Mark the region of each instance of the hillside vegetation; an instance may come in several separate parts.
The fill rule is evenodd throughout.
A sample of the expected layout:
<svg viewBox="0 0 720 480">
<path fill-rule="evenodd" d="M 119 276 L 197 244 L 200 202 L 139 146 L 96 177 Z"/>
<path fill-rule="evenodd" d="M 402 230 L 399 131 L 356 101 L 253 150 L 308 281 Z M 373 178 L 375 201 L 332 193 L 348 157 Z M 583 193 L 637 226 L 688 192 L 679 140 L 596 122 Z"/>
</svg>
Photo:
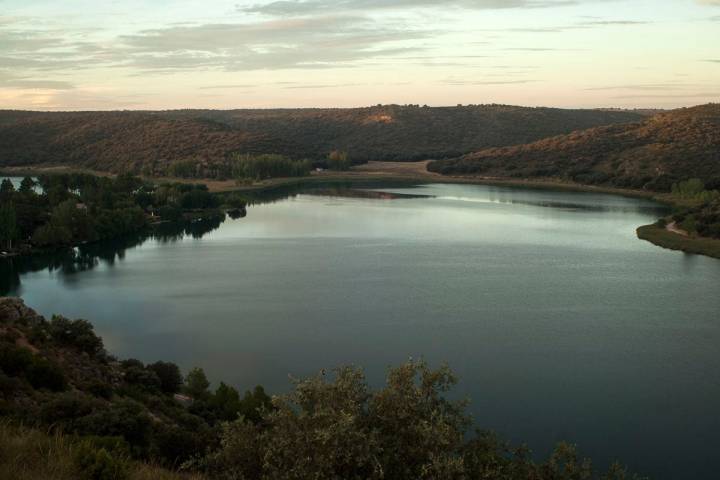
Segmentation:
<svg viewBox="0 0 720 480">
<path fill-rule="evenodd" d="M 189 110 L 158 112 L 0 112 L 0 166 L 64 165 L 120 173 L 126 172 L 162 176 L 171 172 L 171 165 L 183 162 L 196 165 L 194 177 L 220 178 L 227 174 L 215 165 L 221 165 L 235 154 L 279 154 L 290 158 L 324 162 L 332 150 L 347 152 L 352 162 L 361 163 L 370 160 L 410 160 L 454 157 L 485 148 L 521 144 L 547 137 L 596 126 L 637 121 L 643 116 L 636 112 L 592 110 L 572 110 L 491 105 L 432 108 L 428 107 L 389 105 L 352 109 L 236 110 L 223 111 Z"/>
<path fill-rule="evenodd" d="M 720 104 L 709 104 L 658 114 L 639 122 L 598 127 L 549 138 L 523 145 L 486 149 L 457 158 L 434 162 L 429 165 L 429 170 L 443 174 L 525 178 L 542 177 L 575 181 L 579 183 L 604 185 L 664 192 L 671 190 L 673 184 L 693 178 L 700 179 L 708 190 L 720 189 Z"/>
</svg>

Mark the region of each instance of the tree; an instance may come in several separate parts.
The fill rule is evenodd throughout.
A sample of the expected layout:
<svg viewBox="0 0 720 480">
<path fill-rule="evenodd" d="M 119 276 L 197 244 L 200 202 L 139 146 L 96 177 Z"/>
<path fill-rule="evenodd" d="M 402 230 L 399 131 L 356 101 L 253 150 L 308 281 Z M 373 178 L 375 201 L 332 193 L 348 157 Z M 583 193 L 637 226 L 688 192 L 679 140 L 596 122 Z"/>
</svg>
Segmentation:
<svg viewBox="0 0 720 480">
<path fill-rule="evenodd" d="M 267 428 L 260 430 L 251 426 L 244 418 L 227 427 L 223 441 L 224 449 L 219 455 L 223 464 L 233 469 L 240 469 L 239 478 L 256 478 L 258 472 L 251 470 L 262 464 L 260 477 L 279 479 L 302 478 L 330 479 L 334 478 L 392 479 L 456 478 L 462 472 L 457 449 L 462 445 L 463 426 L 468 422 L 460 405 L 443 399 L 441 395 L 455 379 L 446 367 L 432 372 L 423 362 L 410 362 L 390 372 L 386 389 L 373 393 L 369 390 L 362 371 L 356 368 L 347 367 L 334 370 L 332 380 L 323 374 L 297 382 L 292 393 L 277 398 L 272 402 L 275 409 L 264 412 L 262 422 Z M 253 448 L 259 449 L 260 457 L 253 460 L 246 458 Z"/>
<path fill-rule="evenodd" d="M 15 189 L 13 183 L 8 178 L 2 180 L 0 184 L 0 194 L 2 194 L 6 195 L 15 192 Z"/>
<path fill-rule="evenodd" d="M 147 368 L 155 372 L 160 380 L 160 387 L 163 392 L 172 394 L 179 392 L 184 381 L 179 368 L 175 363 L 159 361 L 158 362 L 148 365 Z"/>
<path fill-rule="evenodd" d="M 12 249 L 12 242 L 18 237 L 19 231 L 17 224 L 16 212 L 13 204 L 8 203 L 6 204 L 0 205 L 0 244 L 3 248 Z"/>
<path fill-rule="evenodd" d="M 338 170 L 340 171 L 349 170 L 351 166 L 351 162 L 347 152 L 338 150 L 334 150 L 327 156 L 328 167 L 333 170 Z"/>
<path fill-rule="evenodd" d="M 95 334 L 93 325 L 89 321 L 80 319 L 76 320 L 71 320 L 59 315 L 54 315 L 48 325 L 48 330 L 52 338 L 60 344 L 71 346 L 76 348 L 91 355 L 95 355 L 103 351 L 103 342 L 101 338 Z"/>
<path fill-rule="evenodd" d="M 196 367 L 189 371 L 185 379 L 185 389 L 186 393 L 196 399 L 200 399 L 207 398 L 209 394 L 209 389 L 210 384 L 203 369 Z"/>
<path fill-rule="evenodd" d="M 34 188 L 36 185 L 36 183 L 31 177 L 25 176 L 21 182 L 20 187 L 18 191 L 22 193 L 27 193 L 34 192 Z"/>
<path fill-rule="evenodd" d="M 77 200 L 69 199 L 61 203 L 53 209 L 51 216 L 51 222 L 54 226 L 67 229 L 71 233 L 73 241 L 88 240 L 95 240 L 96 234 L 93 224 L 92 219 L 84 209 L 78 208 Z"/>
<path fill-rule="evenodd" d="M 465 412 L 465 402 L 452 402 L 444 397 L 457 380 L 447 366 L 432 370 L 423 362 L 411 361 L 389 371 L 386 385 L 382 390 L 371 391 L 360 368 L 346 367 L 296 382 L 292 393 L 273 398 L 273 409 L 263 410 L 261 422 L 253 423 L 242 417 L 223 426 L 220 449 L 206 458 L 210 476 L 221 478 L 285 480 L 307 478 L 319 480 L 342 478 L 359 479 L 428 480 L 432 479 L 583 480 L 601 478 L 617 480 L 633 478 L 616 464 L 602 477 L 593 472 L 589 461 L 578 456 L 574 447 L 562 443 L 544 463 L 535 463 L 526 448 L 511 448 L 486 431 L 466 436 L 471 421 Z"/>
<path fill-rule="evenodd" d="M 221 382 L 210 401 L 211 406 L 217 411 L 218 418 L 225 421 L 229 421 L 237 419 L 241 409 L 241 406 L 239 393 L 236 389 Z"/>
<path fill-rule="evenodd" d="M 50 222 L 37 228 L 33 234 L 31 240 L 32 244 L 38 246 L 43 247 L 47 246 L 69 244 L 72 240 L 72 234 L 69 229 L 51 224 Z"/>
</svg>

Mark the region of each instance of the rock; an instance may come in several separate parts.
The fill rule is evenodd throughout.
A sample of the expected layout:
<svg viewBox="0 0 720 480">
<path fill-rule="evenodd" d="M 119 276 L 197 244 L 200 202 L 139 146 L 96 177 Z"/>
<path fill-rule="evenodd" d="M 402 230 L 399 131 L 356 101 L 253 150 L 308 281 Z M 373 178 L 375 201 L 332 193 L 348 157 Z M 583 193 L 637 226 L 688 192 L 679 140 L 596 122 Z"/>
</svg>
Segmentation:
<svg viewBox="0 0 720 480">
<path fill-rule="evenodd" d="M 0 297 L 0 324 L 12 325 L 18 323 L 31 326 L 45 322 L 44 318 L 32 309 L 26 306 L 21 298 L 13 297 Z"/>
</svg>

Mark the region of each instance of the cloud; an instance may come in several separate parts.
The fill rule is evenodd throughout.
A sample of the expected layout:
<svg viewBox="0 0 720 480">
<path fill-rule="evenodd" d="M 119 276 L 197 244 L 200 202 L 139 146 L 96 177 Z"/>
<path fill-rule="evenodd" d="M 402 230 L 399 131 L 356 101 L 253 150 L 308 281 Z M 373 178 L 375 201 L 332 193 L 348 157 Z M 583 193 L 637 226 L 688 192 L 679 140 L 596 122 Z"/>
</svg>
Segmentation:
<svg viewBox="0 0 720 480">
<path fill-rule="evenodd" d="M 697 0 L 698 3 L 702 5 L 719 6 L 720 6 L 720 0 Z"/>
<path fill-rule="evenodd" d="M 135 34 L 121 36 L 118 41 L 124 51 L 128 64 L 146 71 L 172 71 L 203 68 L 218 68 L 228 71 L 300 68 L 323 68 L 343 66 L 356 61 L 421 51 L 422 48 L 397 44 L 411 40 L 423 39 L 435 35 L 434 31 L 407 28 L 403 25 L 385 22 L 381 24 L 362 16 L 354 15 L 334 15 L 319 17 L 284 19 L 234 24 L 227 23 L 190 26 L 179 26 L 141 31 Z"/>
<path fill-rule="evenodd" d="M 652 24 L 652 22 L 633 20 L 610 20 L 594 19 L 592 20 L 586 20 L 567 25 L 563 25 L 543 27 L 515 27 L 495 29 L 481 29 L 477 31 L 490 32 L 530 33 L 558 33 L 575 30 L 583 30 L 601 27 L 624 26 L 639 26 Z"/>
<path fill-rule="evenodd" d="M 617 99 L 632 99 L 636 98 L 653 99 L 661 99 L 665 98 L 672 99 L 680 99 L 685 98 L 689 99 L 704 98 L 716 98 L 720 97 L 720 90 L 715 92 L 703 92 L 680 94 L 650 94 L 628 95 L 622 95 L 611 97 Z"/>
<path fill-rule="evenodd" d="M 200 90 L 215 90 L 236 89 L 247 89 L 259 87 L 261 85 L 255 84 L 230 84 L 226 85 L 215 85 L 199 87 Z"/>
<path fill-rule="evenodd" d="M 8 88 L 27 89 L 36 89 L 59 90 L 70 90 L 75 88 L 75 86 L 69 82 L 53 80 L 13 79 L 12 79 L 7 81 L 0 83 L 0 87 Z"/>
<path fill-rule="evenodd" d="M 586 88 L 585 91 L 599 91 L 622 90 L 653 91 L 681 90 L 687 88 L 693 88 L 705 85 L 675 82 L 669 82 L 667 83 L 645 84 L 634 84 L 618 85 Z"/>
<path fill-rule="evenodd" d="M 557 51 L 561 49 L 553 48 L 531 47 L 513 47 L 511 48 L 504 48 L 503 50 L 508 51 L 512 51 L 533 52 L 540 52 Z"/>
<path fill-rule="evenodd" d="M 326 14 L 330 12 L 350 12 L 355 11 L 366 12 L 372 10 L 404 10 L 422 8 L 437 8 L 446 9 L 451 8 L 481 10 L 527 8 L 547 8 L 578 4 L 578 0 L 448 0 L 444 1 L 432 0 L 279 0 L 263 4 L 257 4 L 247 7 L 239 7 L 240 11 L 281 17 Z"/>
<path fill-rule="evenodd" d="M 651 23 L 644 21 L 622 20 L 591 20 L 587 21 L 580 22 L 576 25 L 585 26 L 612 26 L 635 25 L 645 25 Z"/>
<path fill-rule="evenodd" d="M 290 85 L 281 88 L 288 89 L 316 89 L 335 88 L 350 87 L 364 85 L 359 83 L 347 83 L 343 84 L 316 84 L 314 85 L 310 84 L 304 85 L 306 84 L 300 85 Z"/>
<path fill-rule="evenodd" d="M 444 84 L 454 86 L 481 85 L 491 86 L 492 85 L 505 85 L 522 84 L 533 83 L 537 80 L 458 80 L 450 79 L 442 82 Z"/>
</svg>

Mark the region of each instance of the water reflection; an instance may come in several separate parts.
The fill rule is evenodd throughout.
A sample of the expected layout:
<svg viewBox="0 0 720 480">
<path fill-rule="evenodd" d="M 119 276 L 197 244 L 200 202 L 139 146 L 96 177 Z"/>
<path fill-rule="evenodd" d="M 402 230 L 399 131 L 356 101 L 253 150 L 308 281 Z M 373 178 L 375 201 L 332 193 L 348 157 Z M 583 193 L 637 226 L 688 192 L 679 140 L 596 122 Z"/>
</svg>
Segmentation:
<svg viewBox="0 0 720 480">
<path fill-rule="evenodd" d="M 150 230 L 105 241 L 85 244 L 71 249 L 0 259 L 0 296 L 22 294 L 21 275 L 45 270 L 59 274 L 59 280 L 65 284 L 72 284 L 77 274 L 91 270 L 101 265 L 112 267 L 119 261 L 123 260 L 127 251 L 136 247 L 149 240 L 154 240 L 162 244 L 171 244 L 182 240 L 187 237 L 198 239 L 218 228 L 225 220 L 225 213 L 181 223 L 164 223 L 153 226 Z"/>
</svg>

